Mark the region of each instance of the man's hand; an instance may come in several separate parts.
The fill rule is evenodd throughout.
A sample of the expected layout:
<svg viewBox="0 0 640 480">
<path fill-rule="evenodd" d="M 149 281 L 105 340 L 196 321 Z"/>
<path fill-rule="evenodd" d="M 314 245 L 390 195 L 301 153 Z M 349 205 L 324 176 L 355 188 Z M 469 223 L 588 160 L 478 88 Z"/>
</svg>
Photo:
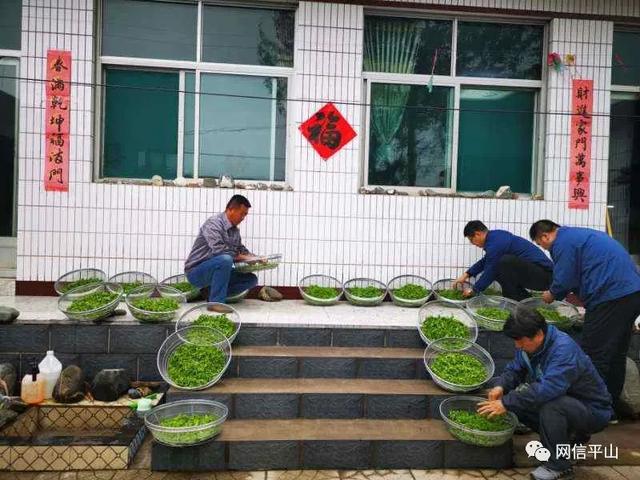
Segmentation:
<svg viewBox="0 0 640 480">
<path fill-rule="evenodd" d="M 544 291 L 542 295 L 542 299 L 545 303 L 549 304 L 553 302 L 555 299 L 553 294 L 548 290 L 546 291 Z"/>
<path fill-rule="evenodd" d="M 504 394 L 504 390 L 503 387 L 499 386 L 493 388 L 489 391 L 487 396 L 489 401 L 501 400 Z"/>
<path fill-rule="evenodd" d="M 479 403 L 478 413 L 489 418 L 505 414 L 507 411 L 502 402 L 502 400 L 493 400 Z"/>
<path fill-rule="evenodd" d="M 234 259 L 234 261 L 239 262 L 250 262 L 259 260 L 262 258 L 251 254 L 238 254 Z"/>
<path fill-rule="evenodd" d="M 466 272 L 465 272 L 455 280 L 453 284 L 453 288 L 455 288 L 459 285 L 461 285 L 468 281 L 468 280 L 470 277 L 468 273 Z"/>
<path fill-rule="evenodd" d="M 468 298 L 472 297 L 474 295 L 474 291 L 472 289 L 468 288 L 467 288 L 463 290 L 463 297 Z"/>
</svg>

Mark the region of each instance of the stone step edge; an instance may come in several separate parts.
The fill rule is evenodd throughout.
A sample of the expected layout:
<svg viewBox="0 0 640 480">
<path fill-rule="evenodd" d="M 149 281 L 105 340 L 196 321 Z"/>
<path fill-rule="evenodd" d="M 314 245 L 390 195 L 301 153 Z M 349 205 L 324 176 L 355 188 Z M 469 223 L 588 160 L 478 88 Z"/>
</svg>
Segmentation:
<svg viewBox="0 0 640 480">
<path fill-rule="evenodd" d="M 329 358 L 356 358 L 389 359 L 422 359 L 424 354 L 424 349 L 414 348 L 380 347 L 356 347 L 302 346 L 234 346 L 232 351 L 233 357 L 275 357 L 318 358 L 322 357 Z"/>
<path fill-rule="evenodd" d="M 170 388 L 167 393 L 167 397 L 178 396 L 182 398 L 190 396 L 197 397 L 209 395 L 258 394 L 356 394 L 398 396 L 404 395 L 449 396 L 454 395 L 438 387 L 431 380 L 411 379 L 373 379 L 351 378 L 225 378 L 222 382 L 203 390 L 192 391 Z"/>
</svg>

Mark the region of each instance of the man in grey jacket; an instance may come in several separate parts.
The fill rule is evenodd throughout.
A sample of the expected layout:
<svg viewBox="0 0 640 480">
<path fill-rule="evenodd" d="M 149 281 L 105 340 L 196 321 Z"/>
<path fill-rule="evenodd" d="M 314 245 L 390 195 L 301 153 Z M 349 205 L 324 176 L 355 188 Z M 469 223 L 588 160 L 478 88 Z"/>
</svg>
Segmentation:
<svg viewBox="0 0 640 480">
<path fill-rule="evenodd" d="M 240 233 L 237 227 L 246 217 L 251 206 L 247 198 L 241 195 L 234 195 L 229 201 L 224 212 L 211 216 L 201 227 L 185 264 L 185 273 L 190 283 L 199 288 L 209 287 L 208 301 L 224 303 L 227 297 L 254 287 L 257 283 L 257 276 L 251 273 L 239 273 L 233 270 L 234 261 L 241 261 L 253 260 L 257 258 L 242 243 Z"/>
</svg>

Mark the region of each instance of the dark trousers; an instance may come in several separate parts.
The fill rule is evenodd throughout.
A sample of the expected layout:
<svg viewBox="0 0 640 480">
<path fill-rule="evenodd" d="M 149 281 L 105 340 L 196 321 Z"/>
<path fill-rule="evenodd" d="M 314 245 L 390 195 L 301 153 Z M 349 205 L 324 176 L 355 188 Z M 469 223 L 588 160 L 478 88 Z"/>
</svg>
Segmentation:
<svg viewBox="0 0 640 480">
<path fill-rule="evenodd" d="M 571 467 L 570 459 L 556 457 L 557 445 L 563 445 L 580 443 L 582 439 L 586 440 L 589 436 L 602 430 L 607 426 L 607 422 L 599 420 L 592 414 L 590 408 L 581 401 L 573 397 L 564 395 L 546 403 L 537 411 L 523 411 L 515 409 L 510 410 L 516 414 L 521 422 L 540 434 L 540 440 L 544 447 L 550 451 L 551 456 L 547 464 L 551 468 L 558 471 L 563 471 Z"/>
<path fill-rule="evenodd" d="M 631 338 L 634 321 L 640 314 L 640 291 L 617 299 L 602 303 L 591 309 L 586 310 L 581 342 L 583 350 L 587 353 L 606 384 L 608 390 L 612 397 L 614 409 L 617 409 L 617 403 L 624 385 L 626 369 L 626 358 Z"/>
<path fill-rule="evenodd" d="M 530 297 L 526 289 L 543 291 L 550 287 L 552 280 L 552 271 L 532 262 L 528 262 L 514 255 L 503 255 L 499 261 L 497 271 L 496 280 L 501 286 L 503 296 L 517 301 Z"/>
<path fill-rule="evenodd" d="M 186 273 L 187 278 L 191 284 L 201 289 L 205 287 L 209 287 L 209 294 L 208 301 L 212 302 L 225 303 L 227 297 L 252 288 L 257 284 L 257 278 L 255 274 L 251 273 L 238 273 L 233 268 L 233 258 L 229 255 L 221 254 L 204 261 L 194 267 Z"/>
</svg>

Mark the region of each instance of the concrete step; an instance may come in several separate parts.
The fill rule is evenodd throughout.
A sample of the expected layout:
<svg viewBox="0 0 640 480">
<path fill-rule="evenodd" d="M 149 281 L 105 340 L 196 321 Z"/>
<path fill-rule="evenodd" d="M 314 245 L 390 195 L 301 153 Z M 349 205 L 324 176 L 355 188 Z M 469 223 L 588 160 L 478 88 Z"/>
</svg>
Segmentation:
<svg viewBox="0 0 640 480">
<path fill-rule="evenodd" d="M 439 420 L 374 420 L 366 419 L 344 420 L 324 420 L 295 419 L 291 420 L 230 420 L 225 423 L 221 435 L 213 441 L 199 446 L 184 448 L 173 448 L 154 443 L 152 447 L 152 470 L 171 471 L 305 469 L 368 469 L 482 468 L 495 469 L 507 468 L 512 465 L 512 446 L 510 442 L 502 446 L 493 448 L 481 448 L 469 446 L 455 440 L 448 432 L 443 422 Z"/>
<path fill-rule="evenodd" d="M 229 409 L 229 418 L 242 419 L 256 418 L 269 419 L 302 418 L 337 419 L 355 419 L 359 418 L 382 419 L 414 419 L 439 418 L 439 403 L 451 394 L 439 388 L 427 380 L 326 379 L 322 378 L 278 379 L 261 379 L 229 378 L 208 389 L 200 391 L 168 390 L 166 398 L 168 402 L 192 398 L 215 400 L 225 404 Z"/>
</svg>

